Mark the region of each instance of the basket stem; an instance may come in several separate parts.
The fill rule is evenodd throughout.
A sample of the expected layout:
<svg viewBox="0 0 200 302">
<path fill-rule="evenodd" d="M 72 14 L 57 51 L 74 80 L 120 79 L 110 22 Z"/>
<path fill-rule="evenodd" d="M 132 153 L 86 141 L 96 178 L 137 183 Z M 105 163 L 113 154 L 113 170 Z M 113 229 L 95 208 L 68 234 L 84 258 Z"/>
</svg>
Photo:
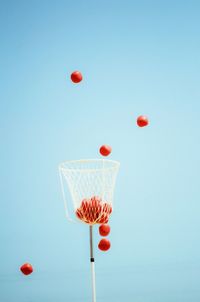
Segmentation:
<svg viewBox="0 0 200 302">
<path fill-rule="evenodd" d="M 95 275 L 95 266 L 94 261 L 93 244 L 93 227 L 91 224 L 89 228 L 90 230 L 90 255 L 91 269 L 92 285 L 92 302 L 96 302 L 96 292 Z"/>
</svg>

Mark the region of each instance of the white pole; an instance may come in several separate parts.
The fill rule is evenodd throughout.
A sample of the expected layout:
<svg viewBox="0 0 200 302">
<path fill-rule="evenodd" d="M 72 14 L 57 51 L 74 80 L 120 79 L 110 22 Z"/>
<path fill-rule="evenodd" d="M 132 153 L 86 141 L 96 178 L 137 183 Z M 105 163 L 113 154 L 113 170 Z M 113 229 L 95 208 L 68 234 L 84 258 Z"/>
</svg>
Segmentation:
<svg viewBox="0 0 200 302">
<path fill-rule="evenodd" d="M 93 229 L 91 224 L 90 227 L 90 255 L 91 269 L 92 285 L 92 302 L 96 302 L 96 292 L 95 275 L 95 266 L 94 262 L 93 245 Z"/>
</svg>

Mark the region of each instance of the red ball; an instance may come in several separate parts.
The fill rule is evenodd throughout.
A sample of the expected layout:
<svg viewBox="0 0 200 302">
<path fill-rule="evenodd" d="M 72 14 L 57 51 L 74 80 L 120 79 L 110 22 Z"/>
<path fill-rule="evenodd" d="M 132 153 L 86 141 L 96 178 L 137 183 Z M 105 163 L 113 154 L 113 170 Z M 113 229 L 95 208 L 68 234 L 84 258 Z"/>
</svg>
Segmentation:
<svg viewBox="0 0 200 302">
<path fill-rule="evenodd" d="M 24 275 L 28 275 L 32 273 L 33 272 L 33 268 L 31 264 L 27 263 L 26 263 L 22 265 L 20 269 L 21 271 Z"/>
<path fill-rule="evenodd" d="M 75 71 L 71 74 L 71 78 L 72 82 L 77 83 L 81 82 L 83 78 L 81 73 L 79 71 Z"/>
<path fill-rule="evenodd" d="M 100 154 L 104 156 L 108 156 L 112 151 L 112 148 L 111 147 L 107 145 L 102 145 L 104 146 L 101 146 L 99 150 Z"/>
<path fill-rule="evenodd" d="M 103 239 L 99 242 L 98 247 L 101 251 L 105 251 L 109 250 L 111 245 L 109 240 L 107 239 Z"/>
<path fill-rule="evenodd" d="M 107 224 L 102 224 L 99 228 L 99 233 L 101 236 L 105 236 L 109 235 L 110 231 L 110 226 Z"/>
<path fill-rule="evenodd" d="M 138 117 L 137 120 L 137 125 L 140 127 L 144 127 L 148 125 L 149 123 L 148 118 L 146 116 L 142 116 L 142 115 Z"/>
</svg>

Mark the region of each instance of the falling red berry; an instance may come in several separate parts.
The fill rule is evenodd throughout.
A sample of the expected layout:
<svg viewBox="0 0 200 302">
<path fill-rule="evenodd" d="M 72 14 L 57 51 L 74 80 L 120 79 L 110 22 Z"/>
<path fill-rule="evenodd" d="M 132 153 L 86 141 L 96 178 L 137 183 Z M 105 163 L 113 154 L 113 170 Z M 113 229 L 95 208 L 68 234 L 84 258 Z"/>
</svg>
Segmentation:
<svg viewBox="0 0 200 302">
<path fill-rule="evenodd" d="M 144 127 L 148 125 L 149 123 L 148 118 L 146 116 L 142 116 L 142 115 L 138 117 L 137 120 L 137 125 L 140 127 Z"/>
<path fill-rule="evenodd" d="M 102 236 L 108 236 L 110 232 L 110 226 L 107 224 L 102 224 L 101 226 L 100 224 L 99 230 L 99 234 Z"/>
<path fill-rule="evenodd" d="M 23 264 L 20 268 L 21 272 L 25 275 L 28 275 L 32 273 L 33 272 L 33 268 L 31 264 L 27 263 Z"/>
<path fill-rule="evenodd" d="M 73 83 L 77 83 L 81 82 L 83 78 L 81 73 L 78 71 L 74 71 L 71 75 L 71 79 Z"/>
<path fill-rule="evenodd" d="M 104 146 L 101 146 L 99 150 L 100 154 L 104 156 L 108 156 L 112 151 L 112 148 L 111 147 L 107 145 L 102 145 Z"/>
<path fill-rule="evenodd" d="M 101 251 L 105 251 L 109 250 L 111 245 L 109 240 L 107 239 L 103 239 L 99 242 L 98 247 Z"/>
</svg>

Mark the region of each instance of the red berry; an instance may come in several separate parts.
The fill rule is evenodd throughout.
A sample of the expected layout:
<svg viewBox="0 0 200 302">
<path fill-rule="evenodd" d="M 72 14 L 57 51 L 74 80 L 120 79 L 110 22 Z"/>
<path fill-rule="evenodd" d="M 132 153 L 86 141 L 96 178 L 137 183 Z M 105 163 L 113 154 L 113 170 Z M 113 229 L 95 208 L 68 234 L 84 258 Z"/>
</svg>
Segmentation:
<svg viewBox="0 0 200 302">
<path fill-rule="evenodd" d="M 99 151 L 101 155 L 106 156 L 107 156 L 111 153 L 112 149 L 111 147 L 107 145 L 104 145 L 100 147 Z"/>
<path fill-rule="evenodd" d="M 101 240 L 98 245 L 98 248 L 103 251 L 105 251 L 109 250 L 111 245 L 109 240 L 107 239 L 101 239 Z"/>
<path fill-rule="evenodd" d="M 149 123 L 148 118 L 146 116 L 142 116 L 142 115 L 138 117 L 137 120 L 137 125 L 140 127 L 144 127 L 148 125 Z"/>
<path fill-rule="evenodd" d="M 99 228 L 99 233 L 101 236 L 105 236 L 109 235 L 110 231 L 110 226 L 107 224 L 102 224 Z"/>
<path fill-rule="evenodd" d="M 72 82 L 77 83 L 81 82 L 83 78 L 81 73 L 79 71 L 75 71 L 71 74 L 71 78 Z"/>
<path fill-rule="evenodd" d="M 24 275 L 28 275 L 32 273 L 33 272 L 33 268 L 31 264 L 27 263 L 26 263 L 22 265 L 20 269 L 21 271 Z"/>
</svg>

